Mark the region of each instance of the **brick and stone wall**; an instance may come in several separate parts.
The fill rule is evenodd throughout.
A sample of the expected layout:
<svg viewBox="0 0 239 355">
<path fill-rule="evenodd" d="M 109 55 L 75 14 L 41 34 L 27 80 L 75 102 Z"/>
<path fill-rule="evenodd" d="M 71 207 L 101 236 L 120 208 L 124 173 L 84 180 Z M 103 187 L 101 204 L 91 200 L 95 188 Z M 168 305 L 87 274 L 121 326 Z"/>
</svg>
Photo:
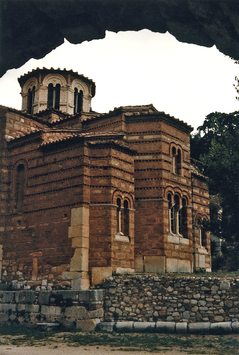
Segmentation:
<svg viewBox="0 0 239 355">
<path fill-rule="evenodd" d="M 127 276 L 117 276 L 107 279 L 104 283 L 104 307 L 105 313 L 104 317 L 105 321 L 127 321 L 154 322 L 158 321 L 195 323 L 196 322 L 234 322 L 239 320 L 239 279 L 233 278 L 224 279 L 213 277 L 182 277 L 135 275 L 129 275 Z"/>
</svg>

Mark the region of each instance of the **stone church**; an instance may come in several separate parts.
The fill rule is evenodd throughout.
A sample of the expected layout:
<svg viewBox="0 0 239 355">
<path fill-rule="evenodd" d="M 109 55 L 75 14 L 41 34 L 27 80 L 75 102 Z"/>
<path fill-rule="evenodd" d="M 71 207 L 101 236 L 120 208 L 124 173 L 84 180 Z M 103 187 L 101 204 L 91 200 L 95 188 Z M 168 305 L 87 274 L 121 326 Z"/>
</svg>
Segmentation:
<svg viewBox="0 0 239 355">
<path fill-rule="evenodd" d="M 0 105 L 0 268 L 2 285 L 33 288 L 39 286 L 65 288 L 76 290 L 87 289 L 92 285 L 100 284 L 103 278 L 115 273 L 143 272 L 150 273 L 190 272 L 201 268 L 211 271 L 210 234 L 201 228 L 202 221 L 209 219 L 209 194 L 205 179 L 190 162 L 190 133 L 193 129 L 182 121 L 156 110 L 153 105 L 129 106 L 116 108 L 105 114 L 94 112 L 91 107 L 91 101 L 95 94 L 95 82 L 71 70 L 38 68 L 18 78 L 21 87 L 22 111 Z"/>
</svg>

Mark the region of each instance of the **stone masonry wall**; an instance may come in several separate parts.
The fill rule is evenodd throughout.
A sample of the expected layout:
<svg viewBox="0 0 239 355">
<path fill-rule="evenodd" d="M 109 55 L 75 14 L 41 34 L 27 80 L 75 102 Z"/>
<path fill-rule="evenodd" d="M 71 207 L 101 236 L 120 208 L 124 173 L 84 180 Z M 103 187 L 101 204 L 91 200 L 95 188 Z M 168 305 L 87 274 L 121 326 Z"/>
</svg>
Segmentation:
<svg viewBox="0 0 239 355">
<path fill-rule="evenodd" d="M 102 306 L 103 294 L 102 290 L 73 291 L 69 290 L 40 291 L 30 290 L 19 290 L 17 291 L 0 291 L 0 323 L 13 324 L 17 324 L 22 323 L 32 325 L 39 323 L 59 323 L 65 326 L 72 327 L 72 326 L 87 331 L 94 330 L 96 325 L 103 319 L 103 308 Z"/>
<path fill-rule="evenodd" d="M 146 322 L 167 321 L 195 323 L 196 322 L 225 322 L 230 321 L 235 322 L 239 320 L 239 279 L 230 278 L 224 279 L 212 277 L 182 277 L 135 275 L 130 275 L 126 276 L 116 276 L 105 280 L 103 287 L 104 289 L 104 307 L 105 313 L 104 317 L 105 321 L 137 321 Z"/>
</svg>

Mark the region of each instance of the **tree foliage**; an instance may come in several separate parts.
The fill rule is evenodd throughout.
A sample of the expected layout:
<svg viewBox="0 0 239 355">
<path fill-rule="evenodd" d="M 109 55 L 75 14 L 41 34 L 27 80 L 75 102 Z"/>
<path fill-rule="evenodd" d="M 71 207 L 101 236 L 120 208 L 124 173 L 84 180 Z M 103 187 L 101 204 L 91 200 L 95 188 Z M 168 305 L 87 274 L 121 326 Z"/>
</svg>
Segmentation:
<svg viewBox="0 0 239 355">
<path fill-rule="evenodd" d="M 239 241 L 239 112 L 238 111 L 229 114 L 216 112 L 208 115 L 205 120 L 202 126 L 198 127 L 197 132 L 191 139 L 191 154 L 194 159 L 201 160 L 203 164 L 202 172 L 208 177 L 209 189 L 211 195 L 217 195 L 221 210 L 221 214 L 217 213 L 217 219 L 215 216 L 216 206 L 214 206 L 214 214 L 210 213 L 212 221 L 210 230 L 216 235 L 225 239 L 230 242 Z"/>
</svg>

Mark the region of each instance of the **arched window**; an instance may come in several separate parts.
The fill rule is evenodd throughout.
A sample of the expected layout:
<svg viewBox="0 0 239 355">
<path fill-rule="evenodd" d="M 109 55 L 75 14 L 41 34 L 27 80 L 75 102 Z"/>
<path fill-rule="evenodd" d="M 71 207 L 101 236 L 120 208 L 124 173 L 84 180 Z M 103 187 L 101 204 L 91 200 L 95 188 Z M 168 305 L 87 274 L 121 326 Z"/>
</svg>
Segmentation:
<svg viewBox="0 0 239 355">
<path fill-rule="evenodd" d="M 117 198 L 117 233 L 120 233 L 121 231 L 121 202 L 120 198 Z"/>
<path fill-rule="evenodd" d="M 187 202 L 185 198 L 183 198 L 182 201 L 182 206 L 180 210 L 179 211 L 179 233 L 184 236 L 183 237 L 187 238 L 188 236 L 187 216 L 187 206 L 186 208 Z"/>
<path fill-rule="evenodd" d="M 24 194 L 25 176 L 25 168 L 23 164 L 19 164 L 17 168 L 16 179 L 16 207 L 19 212 L 20 212 L 23 210 Z"/>
<path fill-rule="evenodd" d="M 181 171 L 182 161 L 181 151 L 179 148 L 177 151 L 175 147 L 173 147 L 172 150 L 172 171 L 174 174 L 181 175 Z"/>
<path fill-rule="evenodd" d="M 33 114 L 33 107 L 35 96 L 35 87 L 34 85 L 32 89 L 29 88 L 28 93 L 27 111 L 27 113 L 32 114 Z"/>
<path fill-rule="evenodd" d="M 48 97 L 47 108 L 53 108 L 53 84 L 49 84 L 48 87 Z"/>
<path fill-rule="evenodd" d="M 124 210 L 123 214 L 124 212 L 123 221 L 123 233 L 125 236 L 129 236 L 129 211 L 128 202 L 126 199 L 124 202 Z"/>
<path fill-rule="evenodd" d="M 182 150 L 178 149 L 177 157 L 176 166 L 176 174 L 180 175 L 181 173 L 181 151 Z"/>
<path fill-rule="evenodd" d="M 79 113 L 82 111 L 83 103 L 83 92 L 81 89 L 78 93 L 78 89 L 76 87 L 74 90 L 74 114 Z"/>
<path fill-rule="evenodd" d="M 169 193 L 167 198 L 169 203 L 169 219 L 170 231 L 171 233 L 176 235 L 180 235 L 184 237 L 187 237 L 187 217 L 186 200 L 184 197 L 182 200 L 182 205 L 180 205 L 180 199 L 178 195 L 174 195 L 174 196 L 170 194 Z"/>
<path fill-rule="evenodd" d="M 176 174 L 176 149 L 174 146 L 172 149 L 172 172 Z"/>
<path fill-rule="evenodd" d="M 60 92 L 61 88 L 60 84 L 57 84 L 55 88 L 51 82 L 48 86 L 48 95 L 47 108 L 52 108 L 59 109 L 60 107 Z"/>
<path fill-rule="evenodd" d="M 57 84 L 55 90 L 55 104 L 54 108 L 59 110 L 60 106 L 60 88 L 61 88 L 60 84 Z"/>
</svg>

